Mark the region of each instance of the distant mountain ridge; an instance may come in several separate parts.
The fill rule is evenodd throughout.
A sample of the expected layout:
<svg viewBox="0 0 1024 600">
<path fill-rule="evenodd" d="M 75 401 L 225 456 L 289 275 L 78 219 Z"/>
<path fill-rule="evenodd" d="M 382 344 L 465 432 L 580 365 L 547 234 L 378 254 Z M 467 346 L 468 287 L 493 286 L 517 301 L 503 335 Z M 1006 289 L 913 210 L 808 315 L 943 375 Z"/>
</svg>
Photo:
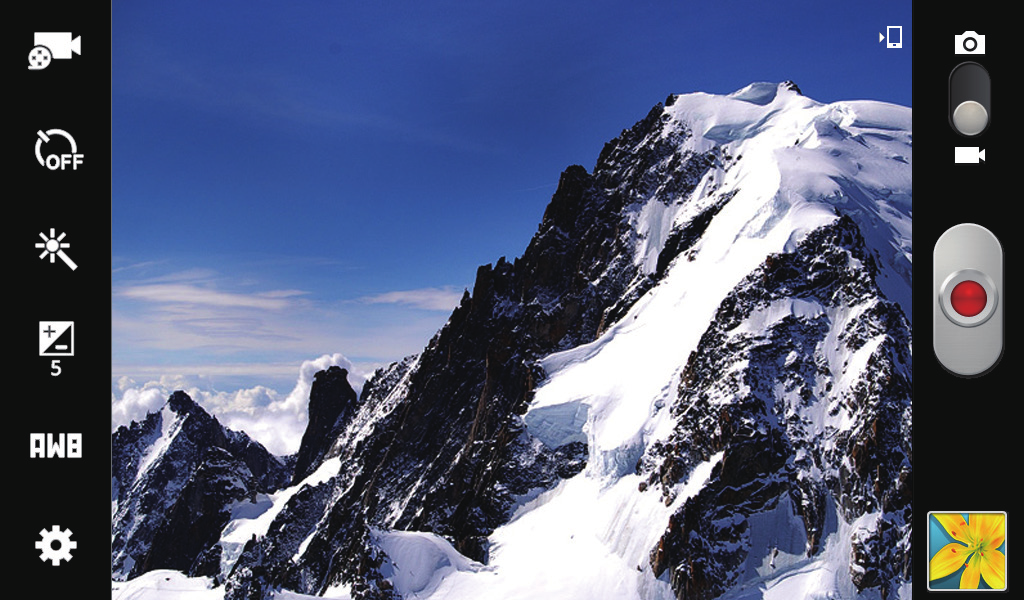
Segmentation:
<svg viewBox="0 0 1024 600">
<path fill-rule="evenodd" d="M 276 590 L 362 599 L 508 597 L 687 599 L 785 597 L 797 583 L 822 597 L 909 598 L 912 532 L 911 278 L 912 144 L 910 109 L 866 100 L 821 105 L 789 83 L 756 83 L 725 97 L 698 93 L 671 97 L 603 148 L 594 169 L 567 168 L 523 256 L 479 267 L 474 285 L 422 352 L 375 372 L 357 398 L 341 368 L 319 372 L 311 388 L 309 425 L 296 458 L 272 458 L 242 434 L 228 433 L 179 391 L 164 410 L 114 434 L 113 576 L 123 580 L 160 567 L 215 577 L 228 600 L 271 598 Z"/>
<path fill-rule="evenodd" d="M 162 411 L 149 414 L 143 422 L 120 427 L 112 434 L 112 571 L 116 577 L 130 578 L 155 569 L 173 569 L 196 574 L 211 575 L 217 572 L 220 564 L 208 562 L 209 553 L 219 540 L 220 531 L 230 518 L 230 506 L 236 502 L 255 500 L 257 494 L 274 491 L 287 483 L 291 467 L 244 434 L 226 429 L 183 392 L 173 393 Z"/>
</svg>

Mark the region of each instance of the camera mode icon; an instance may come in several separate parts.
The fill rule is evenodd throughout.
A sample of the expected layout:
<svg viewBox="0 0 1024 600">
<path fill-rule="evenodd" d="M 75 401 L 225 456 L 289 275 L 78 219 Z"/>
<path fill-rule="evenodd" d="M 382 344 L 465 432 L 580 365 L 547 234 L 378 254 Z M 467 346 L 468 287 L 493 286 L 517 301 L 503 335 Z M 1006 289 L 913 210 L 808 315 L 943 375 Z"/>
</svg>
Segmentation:
<svg viewBox="0 0 1024 600">
<path fill-rule="evenodd" d="M 963 34 L 955 35 L 955 54 L 985 54 L 985 35 L 980 35 L 973 31 L 965 31 Z"/>
</svg>

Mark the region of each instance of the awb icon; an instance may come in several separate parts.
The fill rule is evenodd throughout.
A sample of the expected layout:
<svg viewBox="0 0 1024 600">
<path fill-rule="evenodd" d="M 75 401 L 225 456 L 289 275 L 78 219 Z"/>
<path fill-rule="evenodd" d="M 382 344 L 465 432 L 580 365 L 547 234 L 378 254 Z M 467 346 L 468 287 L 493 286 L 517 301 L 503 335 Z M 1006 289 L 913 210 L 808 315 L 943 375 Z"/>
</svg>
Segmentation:
<svg viewBox="0 0 1024 600">
<path fill-rule="evenodd" d="M 75 170 L 83 164 L 84 155 L 78 152 L 77 146 L 73 137 L 65 131 L 60 129 L 51 129 L 45 132 L 38 130 L 35 148 L 35 155 L 39 164 L 51 170 Z M 64 138 L 65 143 L 53 139 L 58 136 Z M 49 153 L 44 155 L 44 147 Z M 60 152 L 65 149 L 71 152 Z"/>
<path fill-rule="evenodd" d="M 82 458 L 82 433 L 62 433 L 56 434 L 30 433 L 30 458 Z"/>
</svg>

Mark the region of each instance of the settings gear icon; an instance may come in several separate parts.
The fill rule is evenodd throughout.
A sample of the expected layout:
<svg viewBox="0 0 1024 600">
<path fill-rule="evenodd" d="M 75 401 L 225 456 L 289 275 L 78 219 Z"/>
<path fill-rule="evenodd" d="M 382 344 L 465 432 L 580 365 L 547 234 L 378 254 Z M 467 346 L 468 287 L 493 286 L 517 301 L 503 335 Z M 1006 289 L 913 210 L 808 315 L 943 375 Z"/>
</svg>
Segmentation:
<svg viewBox="0 0 1024 600">
<path fill-rule="evenodd" d="M 70 529 L 62 530 L 58 525 L 54 525 L 50 531 L 44 529 L 40 531 L 41 540 L 35 542 L 35 548 L 40 550 L 40 559 L 44 561 L 49 560 L 53 566 L 59 566 L 61 560 L 70 561 L 72 556 L 70 551 L 77 548 L 77 542 L 70 540 L 72 533 Z"/>
</svg>

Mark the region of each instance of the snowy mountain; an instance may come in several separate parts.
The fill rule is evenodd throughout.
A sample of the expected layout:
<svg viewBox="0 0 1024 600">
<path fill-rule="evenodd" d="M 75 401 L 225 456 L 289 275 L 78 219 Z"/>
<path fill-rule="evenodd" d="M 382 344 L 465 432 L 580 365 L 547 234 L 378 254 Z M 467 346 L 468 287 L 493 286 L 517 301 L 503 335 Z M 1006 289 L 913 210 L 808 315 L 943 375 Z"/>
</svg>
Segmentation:
<svg viewBox="0 0 1024 600">
<path fill-rule="evenodd" d="M 117 428 L 112 437 L 112 572 L 115 578 L 129 578 L 156 569 L 174 569 L 200 575 L 213 575 L 219 570 L 219 563 L 211 552 L 217 548 L 221 530 L 230 520 L 233 506 L 253 504 L 259 496 L 286 485 L 291 468 L 244 434 L 226 429 L 182 392 L 175 392 L 160 413 L 150 413 L 143 422 Z"/>
<path fill-rule="evenodd" d="M 146 478 L 170 444 L 169 424 L 130 438 L 138 458 L 119 480 L 114 519 L 112 570 L 124 597 L 174 598 L 150 589 L 153 568 L 209 576 L 210 593 L 231 600 L 279 597 L 652 599 L 909 597 L 912 493 L 911 398 L 911 110 L 878 102 L 816 103 L 788 83 L 756 83 L 726 97 L 697 93 L 672 97 L 604 147 L 593 170 L 570 166 L 563 174 L 534 238 L 520 258 L 479 267 L 474 286 L 422 352 L 376 372 L 357 399 L 340 368 L 319 373 L 311 392 L 309 425 L 287 487 L 275 467 L 273 477 L 253 474 L 207 504 L 215 515 L 186 537 L 156 523 L 167 507 L 141 501 L 186 487 L 179 479 Z M 162 554 L 165 540 L 189 540 L 187 556 L 173 564 L 140 558 Z M 140 536 L 131 524 L 152 521 L 157 534 Z M 224 456 L 222 473 L 246 471 Z"/>
</svg>

